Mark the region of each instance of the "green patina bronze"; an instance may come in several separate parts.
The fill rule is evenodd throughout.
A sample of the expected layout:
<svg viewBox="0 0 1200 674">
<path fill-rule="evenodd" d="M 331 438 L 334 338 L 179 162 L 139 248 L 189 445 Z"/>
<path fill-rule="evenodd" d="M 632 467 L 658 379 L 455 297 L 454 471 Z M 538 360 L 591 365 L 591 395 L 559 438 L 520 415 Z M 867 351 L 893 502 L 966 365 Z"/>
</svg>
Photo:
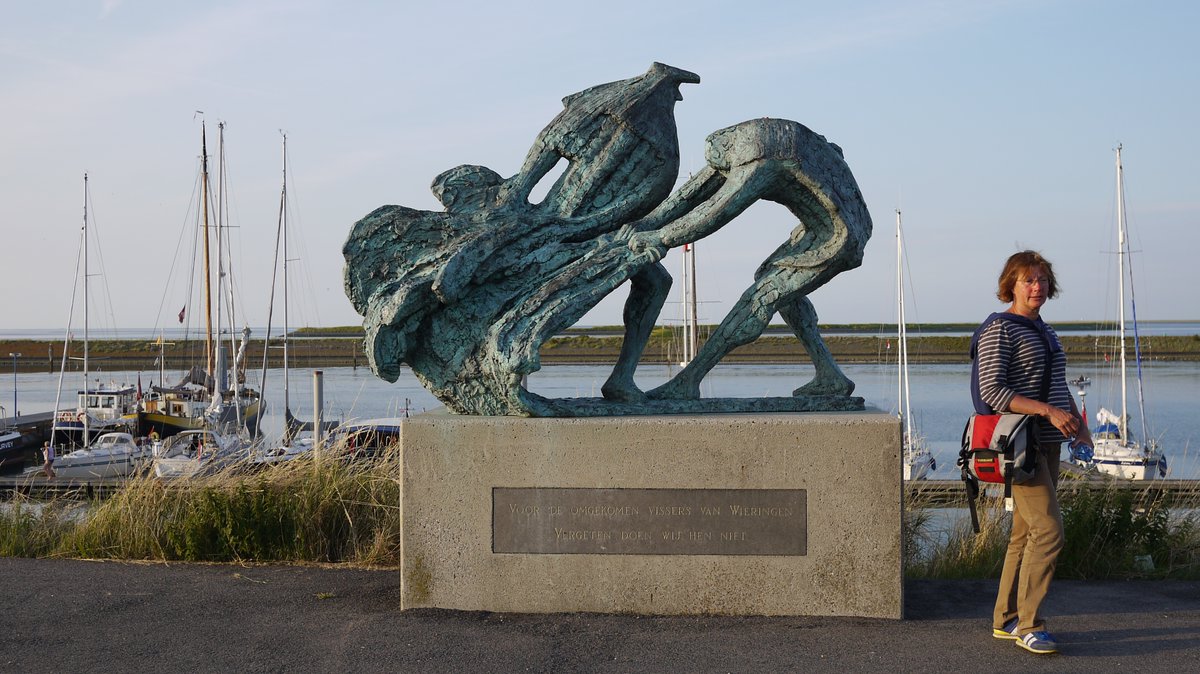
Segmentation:
<svg viewBox="0 0 1200 674">
<path fill-rule="evenodd" d="M 716 131 L 706 139 L 706 167 L 672 194 L 680 166 L 674 112 L 680 84 L 700 82 L 696 74 L 656 63 L 642 76 L 593 87 L 563 99 L 564 110 L 539 133 L 519 173 L 506 179 L 483 166 L 458 166 L 436 177 L 431 188 L 446 210 L 439 212 L 382 206 L 355 224 L 344 247 L 346 293 L 364 320 L 366 352 L 374 373 L 393 382 L 407 363 L 426 387 L 454 413 L 487 415 L 574 416 L 765 411 L 819 411 L 863 409 L 863 399 L 851 396 L 854 386 L 833 360 L 818 331 L 816 312 L 806 296 L 842 271 L 859 266 L 872 227 L 867 207 L 840 149 L 797 122 L 764 117 Z M 668 250 L 713 234 L 760 198 L 784 205 L 799 221 L 789 238 L 758 267 L 752 283 L 691 362 L 661 387 L 644 393 L 635 386 L 633 374 L 672 283 L 660 261 Z M 544 342 L 572 325 L 626 280 L 632 283 L 624 313 L 625 337 L 615 368 L 602 388 L 603 398 L 548 399 L 523 389 L 522 377 L 540 368 L 539 351 Z M 813 358 L 817 376 L 788 398 L 699 398 L 700 381 L 729 351 L 758 337 L 778 311 Z M 568 165 L 539 204 L 529 203 L 530 191 L 564 158 Z"/>
</svg>

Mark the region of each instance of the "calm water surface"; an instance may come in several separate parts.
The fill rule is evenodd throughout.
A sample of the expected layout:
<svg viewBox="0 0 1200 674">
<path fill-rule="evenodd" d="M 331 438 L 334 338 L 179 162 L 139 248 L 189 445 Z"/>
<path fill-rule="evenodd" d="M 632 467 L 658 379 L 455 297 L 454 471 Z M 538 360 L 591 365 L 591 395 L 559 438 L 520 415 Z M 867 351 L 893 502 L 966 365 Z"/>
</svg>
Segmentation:
<svg viewBox="0 0 1200 674">
<path fill-rule="evenodd" d="M 1167 451 L 1171 478 L 1200 478 L 1200 462 L 1196 457 L 1200 435 L 1196 419 L 1200 414 L 1200 363 L 1152 363 L 1145 366 L 1147 426 Z M 969 365 L 930 365 L 911 366 L 914 425 L 918 432 L 928 438 L 939 466 L 932 478 L 956 479 L 955 464 L 963 424 L 971 409 L 968 391 Z M 404 415 L 405 408 L 416 413 L 441 407 L 406 368 L 397 384 L 389 384 L 372 375 L 367 368 L 324 368 L 325 418 L 342 420 Z M 701 393 L 706 397 L 724 396 L 733 397 L 785 396 L 812 377 L 811 365 L 719 365 L 704 382 Z M 604 366 L 563 366 L 548 366 L 529 377 L 529 389 L 547 397 L 596 397 L 611 368 Z M 895 366 L 849 365 L 844 368 L 871 409 L 893 412 L 897 395 Z M 1068 368 L 1068 380 L 1083 375 L 1091 378 L 1085 404 L 1092 418 L 1100 407 L 1119 408 L 1119 379 L 1109 366 L 1090 365 Z M 19 409 L 25 414 L 53 410 L 59 375 L 46 373 L 18 373 L 15 383 Z M 303 418 L 312 418 L 312 370 L 291 370 L 289 400 L 294 413 Z M 266 433 L 277 433 L 282 424 L 282 371 L 271 370 L 265 391 L 269 412 L 262 425 Z M 673 371 L 660 364 L 639 367 L 637 382 L 645 390 L 666 381 Z M 11 415 L 14 379 L 11 373 L 0 376 L 0 416 Z M 60 407 L 73 407 L 76 391 L 84 384 L 79 373 L 65 377 Z M 93 373 L 93 381 L 137 384 L 138 372 Z M 1135 387 L 1130 386 L 1131 412 L 1135 433 L 1140 433 Z M 142 382 L 147 388 L 158 373 L 142 373 Z M 168 383 L 172 383 L 180 374 L 167 372 Z"/>
</svg>

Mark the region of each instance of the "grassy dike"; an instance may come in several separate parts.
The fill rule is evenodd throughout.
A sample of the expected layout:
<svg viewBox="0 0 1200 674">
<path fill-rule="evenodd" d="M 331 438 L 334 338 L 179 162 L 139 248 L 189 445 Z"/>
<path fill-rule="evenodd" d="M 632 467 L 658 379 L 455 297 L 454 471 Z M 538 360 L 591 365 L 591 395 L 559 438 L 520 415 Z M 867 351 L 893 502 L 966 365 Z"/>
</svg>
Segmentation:
<svg viewBox="0 0 1200 674">
<path fill-rule="evenodd" d="M 301 329 L 289 343 L 290 364 L 300 368 L 366 366 L 360 328 Z M 622 341 L 619 325 L 599 328 L 575 329 L 548 341 L 541 350 L 543 364 L 615 363 Z M 90 343 L 89 360 L 93 369 L 153 372 L 158 369 L 159 346 L 145 340 L 95 340 Z M 911 363 L 967 363 L 968 336 L 939 334 L 948 330 L 965 331 L 969 326 L 930 326 L 924 331 L 910 333 L 909 352 Z M 757 340 L 733 351 L 724 361 L 761 364 L 809 362 L 807 356 L 796 338 L 775 328 Z M 894 362 L 895 339 L 867 334 L 836 334 L 824 338 L 838 363 L 865 363 Z M 23 353 L 17 364 L 18 371 L 57 371 L 61 364 L 62 343 L 32 340 L 0 340 L 0 353 Z M 1179 361 L 1200 361 L 1200 335 L 1184 336 L 1153 336 L 1141 338 L 1141 352 L 1146 360 Z M 1102 361 L 1116 352 L 1116 339 L 1072 335 L 1061 338 L 1072 363 Z M 642 363 L 665 363 L 679 360 L 679 328 L 658 327 L 654 331 L 643 356 Z M 204 363 L 205 342 L 194 340 L 168 344 L 163 351 L 168 370 L 178 371 L 190 363 Z M 250 369 L 262 367 L 264 341 L 252 339 L 247 353 Z M 282 366 L 281 339 L 272 339 L 268 354 L 270 367 Z M 823 330 L 843 333 L 866 329 L 856 326 L 825 326 Z M 71 344 L 71 357 L 82 355 L 82 344 Z M 68 368 L 82 369 L 82 362 L 69 359 Z M 1127 346 L 1132 353 L 1133 339 L 1127 338 Z"/>
</svg>

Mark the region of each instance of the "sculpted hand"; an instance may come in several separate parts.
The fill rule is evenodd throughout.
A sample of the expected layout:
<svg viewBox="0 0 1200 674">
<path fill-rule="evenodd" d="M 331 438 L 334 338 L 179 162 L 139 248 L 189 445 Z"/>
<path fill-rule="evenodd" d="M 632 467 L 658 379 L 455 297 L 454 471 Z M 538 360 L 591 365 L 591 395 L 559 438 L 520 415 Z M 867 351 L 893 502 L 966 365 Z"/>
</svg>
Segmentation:
<svg viewBox="0 0 1200 674">
<path fill-rule="evenodd" d="M 629 242 L 639 230 L 638 223 L 634 222 L 623 225 L 615 234 L 617 240 Z"/>
<path fill-rule="evenodd" d="M 631 250 L 640 255 L 646 255 L 650 257 L 652 262 L 657 262 L 665 256 L 667 249 L 656 232 L 636 232 L 628 239 L 628 245 Z"/>
</svg>

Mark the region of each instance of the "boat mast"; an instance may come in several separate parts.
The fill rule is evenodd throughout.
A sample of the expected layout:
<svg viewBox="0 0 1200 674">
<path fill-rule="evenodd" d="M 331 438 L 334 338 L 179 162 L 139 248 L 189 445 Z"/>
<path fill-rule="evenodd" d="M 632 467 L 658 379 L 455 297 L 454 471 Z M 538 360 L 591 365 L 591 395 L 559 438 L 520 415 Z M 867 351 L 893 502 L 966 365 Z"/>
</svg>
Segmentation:
<svg viewBox="0 0 1200 674">
<path fill-rule="evenodd" d="M 226 288 L 226 258 L 229 254 L 226 245 L 226 228 L 228 219 L 226 155 L 224 145 L 224 135 L 225 123 L 221 121 L 218 125 L 219 132 L 217 205 L 215 222 L 217 243 L 217 283 L 216 344 L 217 353 L 213 356 L 218 370 L 214 381 L 215 395 L 209 409 L 216 411 L 221 409 L 224 403 L 224 396 L 227 391 L 234 392 L 233 400 L 235 420 L 239 429 L 243 427 L 242 410 L 236 395 L 236 365 L 232 366 L 220 352 L 223 348 L 220 343 L 223 323 L 222 303 L 225 303 L 229 313 L 230 332 L 229 336 L 230 348 L 229 354 L 237 354 L 234 330 L 234 312 L 232 278 Z M 225 421 L 219 415 L 217 421 Z M 232 374 L 233 381 L 226 379 Z"/>
<path fill-rule="evenodd" d="M 280 222 L 280 227 L 282 234 L 283 268 L 283 369 L 285 416 L 290 411 L 289 388 L 289 332 L 288 281 L 288 230 L 286 213 L 287 157 L 286 134 L 283 134 L 283 141 L 282 158 L 283 164 L 282 171 L 283 179 L 281 191 Z"/>
<path fill-rule="evenodd" d="M 81 256 L 84 254 L 86 237 L 87 207 L 87 177 L 85 172 L 84 180 L 85 184 L 84 213 L 83 224 L 80 231 L 80 244 L 75 267 L 75 275 L 72 285 L 72 294 L 67 326 L 63 344 L 60 366 L 60 370 L 54 405 L 55 416 L 51 426 L 51 431 L 49 440 L 52 447 L 56 446 L 55 437 L 59 424 L 58 414 L 60 409 L 62 388 L 65 376 L 69 348 L 71 340 L 75 303 L 79 286 L 79 281 Z"/>
<path fill-rule="evenodd" d="M 908 375 L 908 361 L 906 319 L 904 301 L 903 276 L 903 242 L 901 220 L 901 211 L 896 209 L 897 266 L 898 334 L 899 338 L 898 351 L 898 360 L 899 368 L 897 413 L 902 415 L 904 447 L 908 447 L 911 443 L 909 421 L 911 417 L 910 394 Z"/>
<path fill-rule="evenodd" d="M 214 335 L 215 349 L 213 357 L 215 364 L 213 409 L 218 405 L 218 396 L 223 397 L 225 389 L 224 380 L 225 363 L 220 356 L 223 323 L 222 318 L 222 305 L 224 301 L 224 231 L 223 224 L 225 171 L 224 160 L 224 122 L 218 122 L 218 179 L 216 205 L 214 223 L 217 251 L 216 274 L 217 281 L 215 323 Z"/>
<path fill-rule="evenodd" d="M 689 363 L 695 358 L 699 348 L 698 343 L 699 334 L 698 319 L 698 308 L 695 242 L 687 245 L 687 256 L 689 268 L 689 325 L 691 351 L 686 355 Z"/>
<path fill-rule="evenodd" d="M 202 208 L 203 216 L 202 225 L 204 265 L 204 291 L 206 334 L 206 373 L 210 381 L 214 381 L 213 344 L 211 288 L 210 257 L 210 250 L 208 226 L 209 186 L 205 125 L 202 121 Z"/>
<path fill-rule="evenodd" d="M 1119 354 L 1121 378 L 1121 411 L 1118 423 L 1118 427 L 1121 439 L 1124 443 L 1129 443 L 1126 412 L 1127 408 L 1127 377 L 1125 334 L 1125 302 L 1126 244 L 1124 194 L 1123 193 L 1123 169 L 1121 159 L 1122 146 L 1119 144 L 1116 150 L 1116 172 L 1119 276 L 1118 280 L 1119 294 L 1119 335 L 1120 347 Z"/>
<path fill-rule="evenodd" d="M 89 372 L 89 333 L 88 250 L 88 239 L 87 212 L 89 192 L 88 183 L 88 177 L 85 171 L 84 179 L 83 234 L 83 274 L 84 322 L 83 389 L 84 400 L 83 431 L 83 446 L 87 447 L 90 443 L 89 433 L 90 427 L 90 416 L 86 413 L 90 403 L 90 397 L 88 384 Z"/>
<path fill-rule="evenodd" d="M 681 365 L 685 366 L 694 359 L 698 350 L 698 317 L 696 288 L 695 243 L 684 244 L 682 251 L 683 295 L 683 347 Z"/>
</svg>

